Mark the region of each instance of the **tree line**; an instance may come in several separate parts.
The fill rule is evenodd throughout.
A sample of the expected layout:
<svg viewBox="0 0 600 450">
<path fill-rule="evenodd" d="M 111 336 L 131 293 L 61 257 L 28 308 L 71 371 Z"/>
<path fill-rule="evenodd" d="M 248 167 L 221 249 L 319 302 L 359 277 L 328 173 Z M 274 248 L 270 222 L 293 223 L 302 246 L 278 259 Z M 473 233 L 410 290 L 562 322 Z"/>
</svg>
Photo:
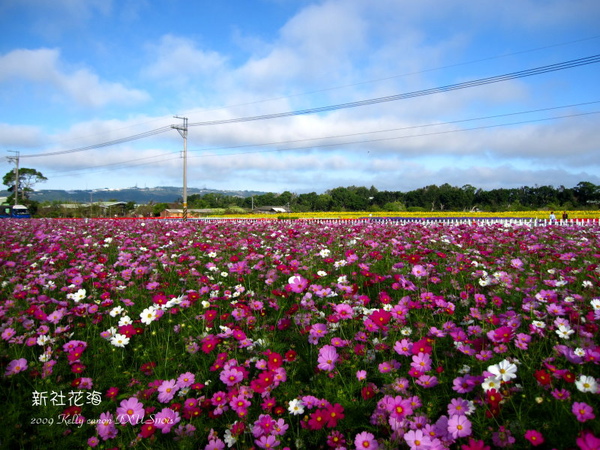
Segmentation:
<svg viewBox="0 0 600 450">
<path fill-rule="evenodd" d="M 313 193 L 297 194 L 286 191 L 282 193 L 268 193 L 245 198 L 228 196 L 221 194 L 192 195 L 188 197 L 188 207 L 197 209 L 208 208 L 242 208 L 249 209 L 264 206 L 277 206 L 286 207 L 295 212 L 362 211 L 487 211 L 491 212 L 548 209 L 580 210 L 597 209 L 600 202 L 600 187 L 584 180 L 572 188 L 548 186 L 525 186 L 517 188 L 484 190 L 467 184 L 461 187 L 452 186 L 446 183 L 440 186 L 430 185 L 407 192 L 395 191 L 380 191 L 373 186 L 369 188 L 353 186 L 333 188 L 321 194 Z"/>
<path fill-rule="evenodd" d="M 600 187 L 588 181 L 583 181 L 571 188 L 563 186 L 555 187 L 550 185 L 486 190 L 468 184 L 458 187 L 445 183 L 440 186 L 430 185 L 406 192 L 396 191 L 380 191 L 373 186 L 369 188 L 361 186 L 338 187 L 319 194 L 314 192 L 298 194 L 287 191 L 280 193 L 266 193 L 249 197 L 241 197 L 212 193 L 203 195 L 195 194 L 188 197 L 188 209 L 253 209 L 264 206 L 274 206 L 285 207 L 294 212 L 367 211 L 414 212 L 425 211 L 487 211 L 491 212 L 545 209 L 560 210 L 575 210 L 598 209 L 600 202 Z M 34 184 L 48 180 L 39 171 L 29 168 L 23 168 L 19 171 L 20 201 L 36 212 L 38 204 L 28 199 Z M 10 171 L 3 178 L 3 182 L 14 197 L 16 184 L 15 172 Z M 158 214 L 169 205 L 161 204 L 154 205 L 152 213 Z M 127 210 L 135 208 L 132 203 Z"/>
</svg>

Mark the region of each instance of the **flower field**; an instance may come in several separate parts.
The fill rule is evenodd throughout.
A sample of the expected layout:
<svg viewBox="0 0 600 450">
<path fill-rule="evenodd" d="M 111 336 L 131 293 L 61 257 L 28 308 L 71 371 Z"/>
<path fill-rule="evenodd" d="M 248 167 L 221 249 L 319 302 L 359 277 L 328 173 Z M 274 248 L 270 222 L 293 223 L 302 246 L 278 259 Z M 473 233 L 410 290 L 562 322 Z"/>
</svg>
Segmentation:
<svg viewBox="0 0 600 450">
<path fill-rule="evenodd" d="M 0 440 L 1 448 L 232 448 L 465 449 L 520 448 L 600 449 L 600 226 L 596 222 L 531 227 L 519 224 L 347 221 L 291 221 L 27 220 L 5 219 L 0 230 L 0 394 L 2 401 Z"/>
</svg>

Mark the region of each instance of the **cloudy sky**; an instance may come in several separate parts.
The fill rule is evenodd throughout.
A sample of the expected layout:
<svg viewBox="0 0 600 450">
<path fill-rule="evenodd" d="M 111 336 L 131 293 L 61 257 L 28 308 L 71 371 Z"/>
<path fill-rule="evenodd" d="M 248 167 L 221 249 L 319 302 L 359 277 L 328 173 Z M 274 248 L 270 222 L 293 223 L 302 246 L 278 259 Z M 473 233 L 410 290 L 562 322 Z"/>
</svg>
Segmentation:
<svg viewBox="0 0 600 450">
<path fill-rule="evenodd" d="M 582 59 L 600 54 L 600 3 L 596 0 L 185 0 L 0 0 L 0 176 L 14 167 L 6 157 L 21 153 L 20 166 L 38 169 L 49 179 L 37 189 L 89 189 L 182 185 L 183 139 L 175 128 L 188 118 L 188 187 L 321 193 L 339 186 L 374 186 L 380 190 L 406 191 L 433 184 L 470 185 L 485 189 L 541 185 L 573 187 L 582 180 L 600 185 L 600 63 Z M 540 69 L 538 74 L 525 77 L 526 70 L 549 66 L 560 67 L 575 59 L 578 66 L 559 70 Z M 493 77 L 511 74 L 505 82 Z"/>
</svg>

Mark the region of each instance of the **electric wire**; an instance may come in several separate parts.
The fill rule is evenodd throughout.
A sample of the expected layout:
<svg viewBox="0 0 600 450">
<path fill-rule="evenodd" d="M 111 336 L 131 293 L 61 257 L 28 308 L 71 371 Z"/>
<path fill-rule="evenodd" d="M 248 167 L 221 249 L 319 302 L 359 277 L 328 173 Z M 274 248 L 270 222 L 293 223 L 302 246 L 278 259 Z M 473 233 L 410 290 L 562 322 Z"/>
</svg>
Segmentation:
<svg viewBox="0 0 600 450">
<path fill-rule="evenodd" d="M 551 117 L 532 119 L 506 123 L 485 125 L 474 127 L 408 135 L 353 141 L 314 145 L 299 147 L 267 149 L 263 149 L 252 151 L 203 155 L 190 155 L 189 158 L 205 158 L 229 156 L 236 156 L 250 154 L 304 150 L 313 148 L 338 147 L 378 142 L 423 137 L 488 129 L 533 123 L 598 114 L 600 111 L 588 111 L 590 112 L 575 113 Z M 535 110 L 468 119 L 447 122 L 406 127 L 395 129 L 336 136 L 337 137 L 346 137 L 390 131 L 404 131 L 412 129 L 446 125 L 496 118 L 569 107 L 574 105 L 560 107 L 545 108 L 541 110 Z M 134 167 L 175 160 L 181 156 L 172 156 L 156 161 L 129 165 L 127 161 L 82 169 L 74 169 L 63 175 L 58 175 L 64 171 L 50 173 L 53 177 L 69 176 L 74 171 L 82 174 L 92 172 L 102 172 L 115 170 L 106 167 L 110 166 L 121 165 L 125 167 Z M 312 139 L 276 143 L 248 145 L 254 147 L 268 145 L 275 145 L 305 141 Z M 218 150 L 239 148 L 244 146 L 220 147 Z M 582 103 L 577 105 L 600 103 L 600 101 Z M 134 159 L 130 161 L 136 161 L 153 158 L 154 157 Z M 96 171 L 99 166 L 104 170 Z M 206 150 L 216 150 L 211 148 Z"/>
<path fill-rule="evenodd" d="M 266 150 L 262 150 L 214 155 L 193 155 L 189 158 L 205 158 L 219 156 L 233 156 L 257 153 L 280 152 L 285 151 L 304 150 L 314 148 L 335 147 L 386 141 L 413 138 L 472 131 L 510 126 L 554 120 L 598 114 L 600 113 L 600 110 L 566 115 L 545 118 L 533 119 L 499 124 L 485 125 L 476 127 L 448 130 L 434 132 L 374 139 L 347 142 L 313 145 L 301 147 L 281 148 Z"/>
<path fill-rule="evenodd" d="M 54 156 L 74 153 L 91 150 L 111 146 L 145 138 L 148 137 L 163 133 L 172 129 L 172 125 L 170 125 L 145 132 L 130 136 L 125 137 L 102 143 L 67 150 L 33 154 L 25 154 L 21 155 L 21 158 L 43 157 L 50 156 Z"/>
<path fill-rule="evenodd" d="M 523 111 L 471 118 L 417 125 L 408 126 L 381 130 L 377 130 L 347 134 L 292 140 L 253 144 L 245 144 L 233 146 L 212 147 L 208 147 L 197 149 L 188 149 L 189 152 L 224 150 L 240 148 L 270 146 L 275 145 L 290 144 L 311 141 L 329 139 L 343 138 L 362 135 L 383 133 L 397 131 L 404 131 L 414 129 L 456 124 L 474 121 L 493 119 L 504 117 L 527 114 L 590 105 L 600 103 L 600 100 L 592 101 L 566 105 L 560 106 L 542 108 L 531 110 Z"/>
<path fill-rule="evenodd" d="M 358 101 L 312 108 L 254 116 L 189 123 L 188 126 L 207 126 L 255 121 L 326 112 L 343 109 L 359 107 L 429 95 L 485 85 L 547 73 L 596 63 L 600 62 L 600 54 L 591 56 L 549 65 L 509 73 L 465 82 L 400 94 L 369 99 Z"/>
<path fill-rule="evenodd" d="M 204 126 L 237 123 L 319 113 L 349 108 L 359 107 L 412 98 L 474 87 L 531 76 L 592 64 L 600 62 L 600 55 L 591 56 L 534 68 L 486 78 L 478 79 L 460 83 L 406 93 L 334 105 L 262 115 L 203 122 L 188 123 L 188 126 Z M 169 125 L 142 133 L 98 144 L 67 150 L 26 155 L 21 155 L 22 158 L 43 157 L 60 155 L 92 150 L 137 140 L 165 132 L 175 127 L 175 125 Z"/>
</svg>

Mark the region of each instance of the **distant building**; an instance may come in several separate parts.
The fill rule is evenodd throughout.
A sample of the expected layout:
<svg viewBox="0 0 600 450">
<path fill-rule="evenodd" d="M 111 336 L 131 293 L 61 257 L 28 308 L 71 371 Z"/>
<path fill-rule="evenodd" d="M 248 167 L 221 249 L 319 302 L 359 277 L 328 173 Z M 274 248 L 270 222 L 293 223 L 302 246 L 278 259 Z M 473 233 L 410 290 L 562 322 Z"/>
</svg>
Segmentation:
<svg viewBox="0 0 600 450">
<path fill-rule="evenodd" d="M 160 218 L 183 218 L 183 209 L 171 208 L 163 210 L 160 214 Z M 214 209 L 188 209 L 187 212 L 188 217 L 199 217 L 214 214 Z"/>
<path fill-rule="evenodd" d="M 283 213 L 291 213 L 291 209 L 281 206 L 261 206 L 263 207 L 258 207 L 253 209 L 252 212 L 254 213 L 263 214 L 274 213 L 272 214 Z"/>
</svg>

